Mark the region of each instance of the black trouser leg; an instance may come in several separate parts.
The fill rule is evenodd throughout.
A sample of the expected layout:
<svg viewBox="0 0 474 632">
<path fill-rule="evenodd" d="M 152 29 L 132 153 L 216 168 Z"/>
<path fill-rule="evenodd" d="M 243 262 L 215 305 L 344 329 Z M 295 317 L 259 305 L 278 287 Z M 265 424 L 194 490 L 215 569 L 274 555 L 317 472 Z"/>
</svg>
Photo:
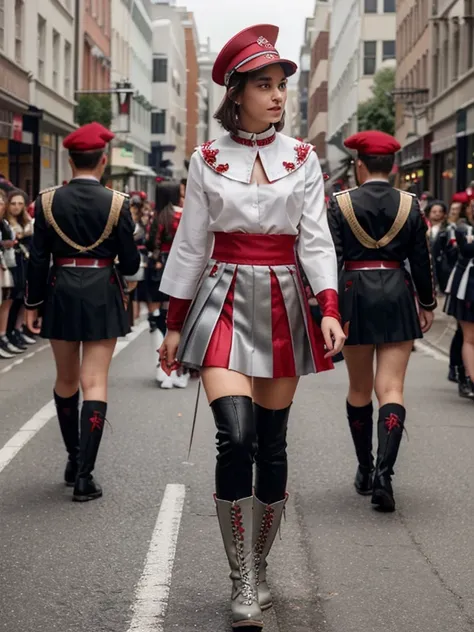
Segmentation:
<svg viewBox="0 0 474 632">
<path fill-rule="evenodd" d="M 245 396 L 226 396 L 214 400 L 210 405 L 213 413 L 217 430 L 216 438 L 217 442 L 216 485 L 216 495 L 219 500 L 233 501 L 252 496 L 252 481 L 253 465 L 256 447 L 256 434 L 252 398 Z"/>
<path fill-rule="evenodd" d="M 373 405 L 371 401 L 367 406 L 357 407 L 351 405 L 347 400 L 346 404 L 347 416 L 351 434 L 355 448 L 359 465 L 354 484 L 357 492 L 363 495 L 370 494 L 372 490 L 373 470 L 372 438 L 373 432 Z"/>
<path fill-rule="evenodd" d="M 162 332 L 163 336 L 166 336 L 167 330 L 167 328 L 166 323 L 168 310 L 160 308 L 160 311 L 159 315 L 154 317 L 155 321 L 155 326 Z"/>
<path fill-rule="evenodd" d="M 393 511 L 395 508 L 395 504 L 391 482 L 391 478 L 393 474 L 393 470 L 397 457 L 402 437 L 406 414 L 405 408 L 401 405 L 393 403 L 382 406 L 379 411 L 378 428 L 378 448 L 372 500 L 372 503 L 379 506 L 379 508 L 385 511 Z"/>
<path fill-rule="evenodd" d="M 463 334 L 461 326 L 460 327 L 459 323 L 457 329 L 453 337 L 450 348 L 450 367 L 458 367 L 463 366 L 462 350 L 463 342 Z"/>
<path fill-rule="evenodd" d="M 95 464 L 103 432 L 107 407 L 107 403 L 102 401 L 84 401 L 82 406 L 81 415 L 81 428 L 80 445 L 79 466 L 78 473 L 74 490 L 73 499 L 77 501 L 83 501 L 92 500 L 101 496 L 102 492 L 101 488 L 93 479 L 92 474 Z"/>
<path fill-rule="evenodd" d="M 77 475 L 79 452 L 79 390 L 73 396 L 66 398 L 61 397 L 54 391 L 54 397 L 60 429 L 66 449 L 68 453 L 69 457 L 64 476 L 66 485 L 73 486 Z"/>
<path fill-rule="evenodd" d="M 287 451 L 287 444 L 286 440 L 289 414 L 291 406 L 278 410 L 271 410 L 254 403 L 254 410 L 257 438 L 257 449 L 255 458 L 256 466 L 256 477 L 255 496 L 263 503 L 269 505 L 284 499 L 286 491 L 288 474 Z"/>
</svg>

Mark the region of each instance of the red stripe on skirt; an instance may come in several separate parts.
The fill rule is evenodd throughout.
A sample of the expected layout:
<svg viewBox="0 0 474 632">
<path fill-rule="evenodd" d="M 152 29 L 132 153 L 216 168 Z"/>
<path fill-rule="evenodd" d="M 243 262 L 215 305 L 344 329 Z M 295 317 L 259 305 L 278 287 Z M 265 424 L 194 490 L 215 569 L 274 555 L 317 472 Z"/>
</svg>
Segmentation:
<svg viewBox="0 0 474 632">
<path fill-rule="evenodd" d="M 236 272 L 234 276 L 227 294 L 222 310 L 215 327 L 208 345 L 202 367 L 210 366 L 213 367 L 228 368 L 229 366 L 233 334 L 233 314 L 234 292 L 236 277 Z"/>
<path fill-rule="evenodd" d="M 273 372 L 273 378 L 279 378 L 291 375 L 296 376 L 296 371 L 291 332 L 284 300 L 281 288 L 277 277 L 274 271 L 270 269 L 271 287 L 271 303 L 272 325 Z"/>
<path fill-rule="evenodd" d="M 314 321 L 311 312 L 310 306 L 305 292 L 304 287 L 298 268 L 296 268 L 297 280 L 301 289 L 301 293 L 303 297 L 304 304 L 307 323 L 307 331 L 309 338 L 315 365 L 316 371 L 320 372 L 333 369 L 334 366 L 331 358 L 325 358 L 325 344 L 321 329 Z"/>
</svg>

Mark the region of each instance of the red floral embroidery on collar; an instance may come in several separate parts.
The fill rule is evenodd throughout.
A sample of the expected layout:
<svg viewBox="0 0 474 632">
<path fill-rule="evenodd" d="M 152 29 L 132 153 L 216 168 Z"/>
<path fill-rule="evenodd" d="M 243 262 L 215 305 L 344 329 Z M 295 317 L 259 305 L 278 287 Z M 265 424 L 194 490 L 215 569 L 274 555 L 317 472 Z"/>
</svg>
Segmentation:
<svg viewBox="0 0 474 632">
<path fill-rule="evenodd" d="M 305 143 L 299 143 L 294 147 L 295 153 L 296 164 L 293 162 L 288 162 L 284 161 L 283 165 L 288 172 L 292 172 L 293 171 L 304 163 L 307 158 L 309 153 L 312 149 L 312 145 Z"/>
<path fill-rule="evenodd" d="M 204 159 L 207 164 L 211 167 L 218 173 L 225 173 L 229 168 L 229 163 L 220 163 L 216 165 L 217 160 L 217 156 L 219 153 L 219 149 L 211 149 L 211 146 L 214 141 L 207 141 L 201 145 L 201 152 Z"/>
<path fill-rule="evenodd" d="M 274 134 L 269 137 L 264 139 L 258 139 L 255 141 L 237 136 L 238 135 L 230 134 L 233 141 L 239 144 L 247 146 L 254 146 L 255 144 L 260 147 L 262 146 L 266 146 L 271 144 L 275 141 L 276 137 L 276 133 L 272 133 Z"/>
</svg>

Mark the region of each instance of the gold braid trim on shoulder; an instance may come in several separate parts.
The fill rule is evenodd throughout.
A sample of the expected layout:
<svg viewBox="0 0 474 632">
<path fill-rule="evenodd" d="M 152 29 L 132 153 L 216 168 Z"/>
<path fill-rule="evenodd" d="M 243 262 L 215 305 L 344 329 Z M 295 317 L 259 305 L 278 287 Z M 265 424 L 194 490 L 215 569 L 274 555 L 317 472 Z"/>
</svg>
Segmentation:
<svg viewBox="0 0 474 632">
<path fill-rule="evenodd" d="M 400 201 L 397 215 L 389 231 L 378 241 L 369 235 L 362 227 L 357 219 L 354 211 L 350 194 L 347 192 L 337 196 L 336 200 L 356 239 L 367 249 L 377 249 L 385 247 L 391 243 L 401 230 L 405 224 L 407 220 L 412 206 L 413 198 L 410 194 L 400 191 Z"/>
<path fill-rule="evenodd" d="M 41 202 L 47 223 L 52 226 L 57 235 L 68 245 L 79 252 L 84 253 L 93 250 L 103 243 L 110 235 L 114 227 L 117 226 L 125 197 L 118 192 L 113 191 L 113 195 L 109 214 L 106 225 L 102 234 L 91 246 L 81 246 L 68 237 L 62 230 L 57 223 L 52 212 L 52 206 L 55 190 L 50 190 L 41 195 Z"/>
</svg>

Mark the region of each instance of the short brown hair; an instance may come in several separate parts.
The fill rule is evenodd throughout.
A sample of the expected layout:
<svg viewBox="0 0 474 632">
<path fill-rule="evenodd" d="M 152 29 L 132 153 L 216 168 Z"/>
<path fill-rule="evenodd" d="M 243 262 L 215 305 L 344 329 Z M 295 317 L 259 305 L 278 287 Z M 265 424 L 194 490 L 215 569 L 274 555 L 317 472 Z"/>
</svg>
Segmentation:
<svg viewBox="0 0 474 632">
<path fill-rule="evenodd" d="M 238 117 L 239 106 L 234 99 L 242 94 L 248 82 L 250 77 L 260 71 L 258 70 L 253 72 L 241 73 L 234 72 L 230 79 L 225 98 L 215 113 L 214 117 L 226 131 L 235 134 L 239 132 Z M 285 114 L 284 112 L 279 122 L 274 125 L 276 131 L 280 132 L 284 128 L 285 122 Z"/>
</svg>

